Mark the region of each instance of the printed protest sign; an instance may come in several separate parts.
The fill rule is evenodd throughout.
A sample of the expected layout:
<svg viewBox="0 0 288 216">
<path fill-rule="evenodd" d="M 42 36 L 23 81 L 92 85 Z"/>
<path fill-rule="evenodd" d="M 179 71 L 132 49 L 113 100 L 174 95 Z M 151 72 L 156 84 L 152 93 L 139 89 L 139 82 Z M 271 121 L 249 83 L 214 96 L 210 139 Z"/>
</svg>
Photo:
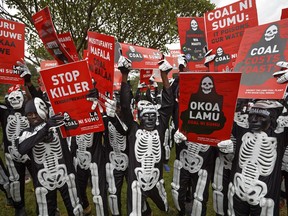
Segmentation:
<svg viewBox="0 0 288 216">
<path fill-rule="evenodd" d="M 115 67 L 114 74 L 113 89 L 113 91 L 120 91 L 121 87 L 122 78 L 122 74 L 121 74 L 120 70 L 119 70 L 116 68 Z"/>
<path fill-rule="evenodd" d="M 25 29 L 25 25 L 21 23 L 16 22 L 0 18 L 0 83 L 11 84 L 23 84 L 24 82 L 22 78 L 20 78 L 19 71 L 16 70 L 15 67 L 17 65 L 17 61 L 23 62 L 24 56 Z"/>
<path fill-rule="evenodd" d="M 186 57 L 188 61 L 186 69 L 188 70 L 186 71 L 208 71 L 208 67 L 204 66 L 205 57 L 204 59 L 205 53 L 206 40 L 205 37 L 205 31 L 204 18 L 202 17 L 179 17 L 177 18 L 178 26 L 178 30 L 180 39 L 180 43 L 182 52 Z"/>
<path fill-rule="evenodd" d="M 44 60 L 40 62 L 40 70 L 48 69 L 49 68 L 58 66 L 58 64 L 56 60 Z"/>
<path fill-rule="evenodd" d="M 92 101 L 87 101 L 86 96 L 93 87 L 87 63 L 86 61 L 78 61 L 80 62 L 71 63 L 40 71 L 41 76 L 46 89 L 49 100 L 55 113 L 62 113 L 64 117 L 65 126 L 60 128 L 63 137 L 72 136 L 95 132 L 103 131 L 104 127 L 101 114 L 97 106 L 95 110 L 91 109 L 92 105 Z"/>
<path fill-rule="evenodd" d="M 119 43 L 117 42 L 115 46 L 115 63 L 117 63 L 119 59 L 121 50 L 122 50 L 122 55 L 126 57 L 132 61 L 132 67 L 130 68 L 137 69 L 152 69 L 157 68 L 159 67 L 158 63 L 161 58 L 162 58 L 162 54 L 157 50 L 133 45 L 129 44 Z"/>
<path fill-rule="evenodd" d="M 271 99 L 282 99 L 286 89 L 286 84 L 278 84 L 272 74 L 281 69 L 275 64 L 279 61 L 287 61 L 288 57 L 288 18 L 280 21 L 275 22 L 247 29 L 246 29 L 242 40 L 234 70 L 236 72 L 241 72 L 242 74 L 241 83 L 239 91 L 239 98 L 248 98 Z"/>
<path fill-rule="evenodd" d="M 180 72 L 180 78 L 181 82 L 179 88 L 180 92 L 179 103 L 179 128 L 182 133 L 186 135 L 188 141 L 204 144 L 214 145 L 223 140 L 230 139 L 231 132 L 232 130 L 233 120 L 241 74 L 237 73 L 209 72 L 211 73 L 188 72 L 184 73 Z"/>
<path fill-rule="evenodd" d="M 45 7 L 45 8 L 36 13 L 32 16 L 33 22 L 34 20 L 34 25 L 44 45 L 47 50 L 54 58 L 58 63 L 59 65 L 71 62 L 75 61 L 74 60 L 64 48 L 58 38 L 52 20 L 49 9 L 49 7 Z"/>
<path fill-rule="evenodd" d="M 58 66 L 58 64 L 56 60 L 42 60 L 40 63 L 40 70 L 42 70 Z M 40 88 L 42 92 L 46 92 L 45 85 L 44 87 L 43 81 L 41 75 L 39 76 L 37 81 L 38 81 L 39 88 Z"/>
<path fill-rule="evenodd" d="M 66 33 L 58 34 L 58 38 L 62 45 L 65 49 L 70 55 L 73 59 L 74 61 L 78 61 L 79 60 L 77 50 L 73 40 L 72 36 L 70 32 L 64 32 Z"/>
<path fill-rule="evenodd" d="M 209 64 L 209 71 L 232 71 L 237 55 L 240 43 L 245 29 L 258 25 L 257 11 L 256 6 L 255 0 L 241 0 L 232 4 L 213 10 L 209 12 L 205 13 L 206 37 L 207 42 L 209 50 L 212 49 L 212 54 L 216 54 L 214 61 Z"/>
<path fill-rule="evenodd" d="M 114 54 L 115 38 L 111 36 L 106 35 L 94 32 L 88 32 L 88 60 L 89 68 L 91 75 L 97 83 L 96 87 L 99 91 L 100 100 L 105 101 L 105 97 L 112 98 L 113 93 L 114 65 Z"/>
<path fill-rule="evenodd" d="M 149 79 L 152 75 L 153 74 L 153 70 L 151 69 L 141 69 L 140 72 L 140 82 L 141 84 L 144 83 L 147 85 L 149 84 Z"/>
</svg>

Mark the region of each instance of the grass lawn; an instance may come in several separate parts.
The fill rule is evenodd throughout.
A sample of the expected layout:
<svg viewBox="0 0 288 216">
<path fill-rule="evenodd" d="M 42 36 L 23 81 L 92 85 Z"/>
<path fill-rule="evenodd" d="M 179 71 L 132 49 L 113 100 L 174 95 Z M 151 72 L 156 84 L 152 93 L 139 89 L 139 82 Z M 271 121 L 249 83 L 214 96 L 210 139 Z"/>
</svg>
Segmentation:
<svg viewBox="0 0 288 216">
<path fill-rule="evenodd" d="M 163 215 L 175 216 L 177 215 L 177 211 L 173 203 L 171 192 L 171 184 L 173 176 L 172 168 L 173 166 L 173 162 L 175 158 L 175 152 L 173 148 L 172 150 L 171 157 L 169 161 L 169 165 L 172 170 L 168 173 L 164 171 L 165 186 L 168 198 L 169 205 L 170 209 L 168 213 L 160 212 L 151 200 L 148 200 L 153 210 L 153 215 L 156 216 L 165 216 Z M 32 216 L 36 215 L 36 211 L 35 198 L 32 183 L 31 181 L 30 183 L 26 184 L 25 195 L 26 208 L 27 214 Z M 0 216 L 10 216 L 14 214 L 14 209 L 5 205 L 6 201 L 4 193 L 0 191 Z M 58 193 L 58 206 L 60 210 L 61 216 L 66 216 L 66 210 L 61 197 Z M 210 191 L 210 197 L 208 203 L 207 212 L 207 216 L 211 216 L 215 214 L 213 210 L 212 198 L 211 189 Z M 95 208 L 92 200 L 91 189 L 90 185 L 87 189 L 87 193 L 89 197 L 91 208 L 92 206 L 92 215 L 96 216 Z M 122 190 L 122 194 L 123 206 L 122 208 L 124 216 L 126 215 L 126 207 L 125 203 L 126 197 L 126 186 L 125 184 Z M 4 161 L 4 155 L 3 150 L 4 149 L 0 148 L 0 156 Z M 287 215 L 283 208 L 280 215 L 285 216 Z M 2 132 L 0 129 L 0 137 L 2 137 Z"/>
</svg>

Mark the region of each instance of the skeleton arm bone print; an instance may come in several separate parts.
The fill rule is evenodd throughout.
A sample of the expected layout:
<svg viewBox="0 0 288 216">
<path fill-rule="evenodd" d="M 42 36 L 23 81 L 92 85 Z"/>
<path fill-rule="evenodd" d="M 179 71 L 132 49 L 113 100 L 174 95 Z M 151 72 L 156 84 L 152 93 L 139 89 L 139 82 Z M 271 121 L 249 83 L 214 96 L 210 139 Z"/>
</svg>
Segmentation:
<svg viewBox="0 0 288 216">
<path fill-rule="evenodd" d="M 16 145 L 18 149 L 19 153 L 23 155 L 29 153 L 34 146 L 38 143 L 44 140 L 44 139 L 47 135 L 48 131 L 49 130 L 45 127 L 46 123 L 44 123 L 35 128 L 35 130 L 31 132 L 28 130 L 24 130 L 16 140 Z"/>
</svg>

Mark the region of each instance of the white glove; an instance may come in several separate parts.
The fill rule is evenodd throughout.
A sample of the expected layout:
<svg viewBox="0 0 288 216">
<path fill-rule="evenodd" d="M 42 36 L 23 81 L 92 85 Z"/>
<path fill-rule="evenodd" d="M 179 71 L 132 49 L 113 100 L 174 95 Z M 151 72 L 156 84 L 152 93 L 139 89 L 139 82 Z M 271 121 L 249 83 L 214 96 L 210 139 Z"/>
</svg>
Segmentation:
<svg viewBox="0 0 288 216">
<path fill-rule="evenodd" d="M 216 54 L 214 54 L 210 55 L 212 51 L 212 49 L 208 51 L 207 51 L 204 56 L 205 58 L 204 64 L 207 68 L 208 67 L 210 62 L 212 62 L 215 58 Z"/>
<path fill-rule="evenodd" d="M 217 145 L 219 149 L 222 153 L 233 153 L 234 144 L 233 144 L 232 140 L 225 140 L 220 142 L 217 144 Z"/>
<path fill-rule="evenodd" d="M 20 77 L 23 78 L 24 78 L 25 82 L 31 82 L 31 73 L 27 65 L 24 60 L 22 61 L 25 63 L 23 63 L 19 61 L 17 61 L 17 64 L 16 69 L 19 70 L 20 74 Z"/>
<path fill-rule="evenodd" d="M 116 104 L 117 104 L 116 100 L 112 100 L 108 98 L 106 98 L 105 107 L 106 105 L 106 112 L 107 116 L 111 117 L 115 117 L 116 111 Z"/>
<path fill-rule="evenodd" d="M 179 129 L 175 132 L 174 136 L 174 140 L 176 144 L 178 144 L 182 142 L 187 140 L 187 138 L 184 134 L 179 131 Z"/>
<path fill-rule="evenodd" d="M 287 82 L 288 80 L 288 62 L 280 61 L 275 64 L 280 67 L 281 67 L 282 70 L 278 71 L 274 73 L 273 72 L 273 76 L 277 78 L 277 83 L 281 84 Z"/>
<path fill-rule="evenodd" d="M 137 89 L 138 87 L 138 89 L 146 87 L 146 86 L 145 82 L 141 82 L 143 83 L 138 83 Z"/>
<path fill-rule="evenodd" d="M 125 71 L 126 69 L 126 71 L 130 69 L 132 64 L 131 60 L 121 55 L 118 61 L 118 68 L 120 71 L 123 70 Z"/>
<path fill-rule="evenodd" d="M 155 74 L 152 74 L 150 78 L 149 77 L 149 81 L 153 82 L 151 83 L 155 82 Z"/>
<path fill-rule="evenodd" d="M 161 71 L 164 72 L 169 73 L 173 68 L 170 64 L 166 59 L 162 59 L 164 60 L 160 60 L 158 63 L 160 72 Z"/>
<path fill-rule="evenodd" d="M 184 68 L 187 66 L 187 62 L 188 62 L 186 58 L 185 54 L 181 54 L 179 55 L 178 56 L 178 64 L 180 68 L 181 64 Z"/>
</svg>

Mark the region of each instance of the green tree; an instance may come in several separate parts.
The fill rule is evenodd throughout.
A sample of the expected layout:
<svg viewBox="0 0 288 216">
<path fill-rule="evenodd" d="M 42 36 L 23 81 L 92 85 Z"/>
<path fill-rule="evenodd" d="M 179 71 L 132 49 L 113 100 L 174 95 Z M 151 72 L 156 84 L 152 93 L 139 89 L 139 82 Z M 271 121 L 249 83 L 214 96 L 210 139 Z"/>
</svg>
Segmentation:
<svg viewBox="0 0 288 216">
<path fill-rule="evenodd" d="M 23 23 L 26 25 L 26 40 L 28 45 L 27 49 L 29 56 L 25 56 L 35 64 L 39 65 L 41 59 L 51 59 L 51 57 L 45 49 L 34 27 L 32 19 L 32 15 L 47 6 L 49 7 L 57 33 L 61 33 L 70 31 L 80 56 L 87 45 L 86 39 L 88 30 L 115 36 L 119 42 L 131 43 L 136 45 L 163 50 L 164 45 L 177 41 L 178 37 L 177 24 L 177 17 L 182 16 L 186 17 L 193 16 L 202 16 L 205 12 L 213 9 L 215 5 L 206 0 L 134 0 L 130 1 L 120 0 L 88 0 L 84 1 L 76 0 L 67 0 L 63 1 L 57 0 L 3 0 L 9 9 L 17 9 L 15 14 L 11 15 L 8 11 L 4 16 Z"/>
</svg>

